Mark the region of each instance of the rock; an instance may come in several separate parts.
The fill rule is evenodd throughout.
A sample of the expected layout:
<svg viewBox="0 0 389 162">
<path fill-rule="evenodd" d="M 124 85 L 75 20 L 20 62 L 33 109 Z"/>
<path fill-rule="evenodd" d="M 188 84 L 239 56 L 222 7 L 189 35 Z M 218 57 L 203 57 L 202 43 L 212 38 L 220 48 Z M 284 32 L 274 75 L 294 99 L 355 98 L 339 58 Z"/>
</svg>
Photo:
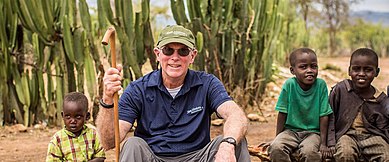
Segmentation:
<svg viewBox="0 0 389 162">
<path fill-rule="evenodd" d="M 258 121 L 260 117 L 258 114 L 251 113 L 247 115 L 247 118 L 251 121 Z"/>
<path fill-rule="evenodd" d="M 211 123 L 213 126 L 219 126 L 223 125 L 224 120 L 222 119 L 214 119 L 216 120 L 212 120 Z"/>
<path fill-rule="evenodd" d="M 260 116 L 258 121 L 261 122 L 267 122 L 266 118 L 264 116 Z"/>
<path fill-rule="evenodd" d="M 43 124 L 36 124 L 32 127 L 34 127 L 34 129 L 44 130 L 47 126 L 47 124 L 45 123 L 41 123 Z"/>
<path fill-rule="evenodd" d="M 267 121 L 265 117 L 263 116 L 259 116 L 261 115 L 250 113 L 252 114 L 248 114 L 247 117 L 250 121 L 254 121 L 265 122 Z"/>
<path fill-rule="evenodd" d="M 26 127 L 22 124 L 16 124 L 14 125 L 9 127 L 5 127 L 6 131 L 8 131 L 10 133 L 25 132 L 27 132 L 27 127 Z"/>
</svg>

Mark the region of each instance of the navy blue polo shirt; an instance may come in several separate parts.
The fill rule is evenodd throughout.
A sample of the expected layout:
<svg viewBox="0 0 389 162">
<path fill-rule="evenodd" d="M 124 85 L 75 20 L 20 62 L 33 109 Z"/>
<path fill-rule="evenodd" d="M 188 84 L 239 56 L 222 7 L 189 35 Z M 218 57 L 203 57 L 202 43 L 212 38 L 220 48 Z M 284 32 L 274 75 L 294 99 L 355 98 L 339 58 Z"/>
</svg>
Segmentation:
<svg viewBox="0 0 389 162">
<path fill-rule="evenodd" d="M 162 83 L 161 70 L 156 70 L 129 84 L 120 98 L 119 105 L 119 119 L 132 123 L 137 119 L 137 126 L 134 135 L 145 140 L 156 155 L 173 156 L 179 155 L 200 149 L 210 142 L 210 128 L 211 114 L 216 111 L 221 104 L 231 99 L 220 80 L 213 75 L 198 71 L 188 70 L 187 74 L 185 78 L 184 84 L 174 99 L 172 97 Z"/>
</svg>

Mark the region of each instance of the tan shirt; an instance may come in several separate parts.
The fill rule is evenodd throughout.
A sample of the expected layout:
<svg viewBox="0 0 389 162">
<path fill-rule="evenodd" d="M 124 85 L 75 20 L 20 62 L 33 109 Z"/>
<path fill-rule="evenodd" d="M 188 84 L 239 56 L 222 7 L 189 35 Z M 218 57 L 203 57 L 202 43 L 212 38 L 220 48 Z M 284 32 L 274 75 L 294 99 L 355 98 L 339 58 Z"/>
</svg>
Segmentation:
<svg viewBox="0 0 389 162">
<path fill-rule="evenodd" d="M 368 132 L 364 126 L 362 116 L 362 110 L 364 106 L 364 104 L 362 104 L 358 109 L 358 113 L 351 127 L 351 129 L 357 130 L 359 132 L 366 133 Z M 379 90 L 374 87 L 375 89 L 374 99 L 364 99 L 364 101 L 375 102 L 377 102 L 376 99 L 381 94 Z"/>
</svg>

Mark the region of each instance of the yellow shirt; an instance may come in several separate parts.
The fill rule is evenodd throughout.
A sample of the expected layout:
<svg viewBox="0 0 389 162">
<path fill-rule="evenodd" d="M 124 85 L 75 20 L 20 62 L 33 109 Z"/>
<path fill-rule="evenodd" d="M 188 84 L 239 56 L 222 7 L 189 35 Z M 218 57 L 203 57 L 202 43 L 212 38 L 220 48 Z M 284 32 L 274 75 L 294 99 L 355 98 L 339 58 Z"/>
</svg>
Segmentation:
<svg viewBox="0 0 389 162">
<path fill-rule="evenodd" d="M 99 138 L 97 138 L 97 133 L 95 129 L 87 127 L 85 124 L 80 135 L 76 136 L 71 132 L 64 128 L 57 132 L 55 134 L 52 138 L 48 146 L 48 150 L 46 160 L 46 162 L 59 161 L 66 161 L 79 162 L 88 161 L 92 159 L 100 157 L 105 158 L 105 153 L 104 149 L 100 146 Z"/>
</svg>

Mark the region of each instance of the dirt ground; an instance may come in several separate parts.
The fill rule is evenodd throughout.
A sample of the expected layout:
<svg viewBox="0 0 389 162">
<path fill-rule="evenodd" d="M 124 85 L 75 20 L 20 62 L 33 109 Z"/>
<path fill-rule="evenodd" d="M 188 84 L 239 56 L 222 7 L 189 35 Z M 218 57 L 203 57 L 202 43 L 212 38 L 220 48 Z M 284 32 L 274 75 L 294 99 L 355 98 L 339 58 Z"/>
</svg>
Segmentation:
<svg viewBox="0 0 389 162">
<path fill-rule="evenodd" d="M 61 128 L 36 128 L 32 127 L 23 132 L 19 132 L 17 127 L 11 126 L 6 126 L 4 127 L 0 127 L 0 161 L 10 162 L 35 161 L 44 161 L 46 154 L 48 142 L 49 142 L 53 134 Z M 261 108 L 265 121 L 260 122 L 256 121 L 251 121 L 248 128 L 248 133 L 246 137 L 249 145 L 256 145 L 262 142 L 269 141 L 273 139 L 275 135 L 276 115 L 274 111 L 274 106 L 277 100 L 280 87 L 286 78 L 291 76 L 287 68 L 281 68 L 282 72 L 278 80 L 274 83 L 269 84 L 266 94 L 266 98 L 264 100 Z M 328 64 L 333 65 L 341 69 L 341 71 L 323 70 L 319 70 L 319 77 L 323 78 L 326 80 L 329 87 L 333 86 L 338 81 L 344 78 L 348 78 L 346 71 L 349 63 L 349 57 L 343 57 L 341 58 L 319 58 L 319 65 L 321 69 Z M 386 86 L 389 85 L 389 58 L 384 59 L 380 59 L 381 74 L 375 80 L 373 83 L 378 89 L 386 91 Z M 218 126 L 212 126 L 211 131 L 212 138 L 222 133 L 222 127 Z M 114 161 L 114 152 L 111 150 L 107 152 L 107 161 Z M 252 156 L 252 162 L 260 162 L 259 158 Z"/>
</svg>

